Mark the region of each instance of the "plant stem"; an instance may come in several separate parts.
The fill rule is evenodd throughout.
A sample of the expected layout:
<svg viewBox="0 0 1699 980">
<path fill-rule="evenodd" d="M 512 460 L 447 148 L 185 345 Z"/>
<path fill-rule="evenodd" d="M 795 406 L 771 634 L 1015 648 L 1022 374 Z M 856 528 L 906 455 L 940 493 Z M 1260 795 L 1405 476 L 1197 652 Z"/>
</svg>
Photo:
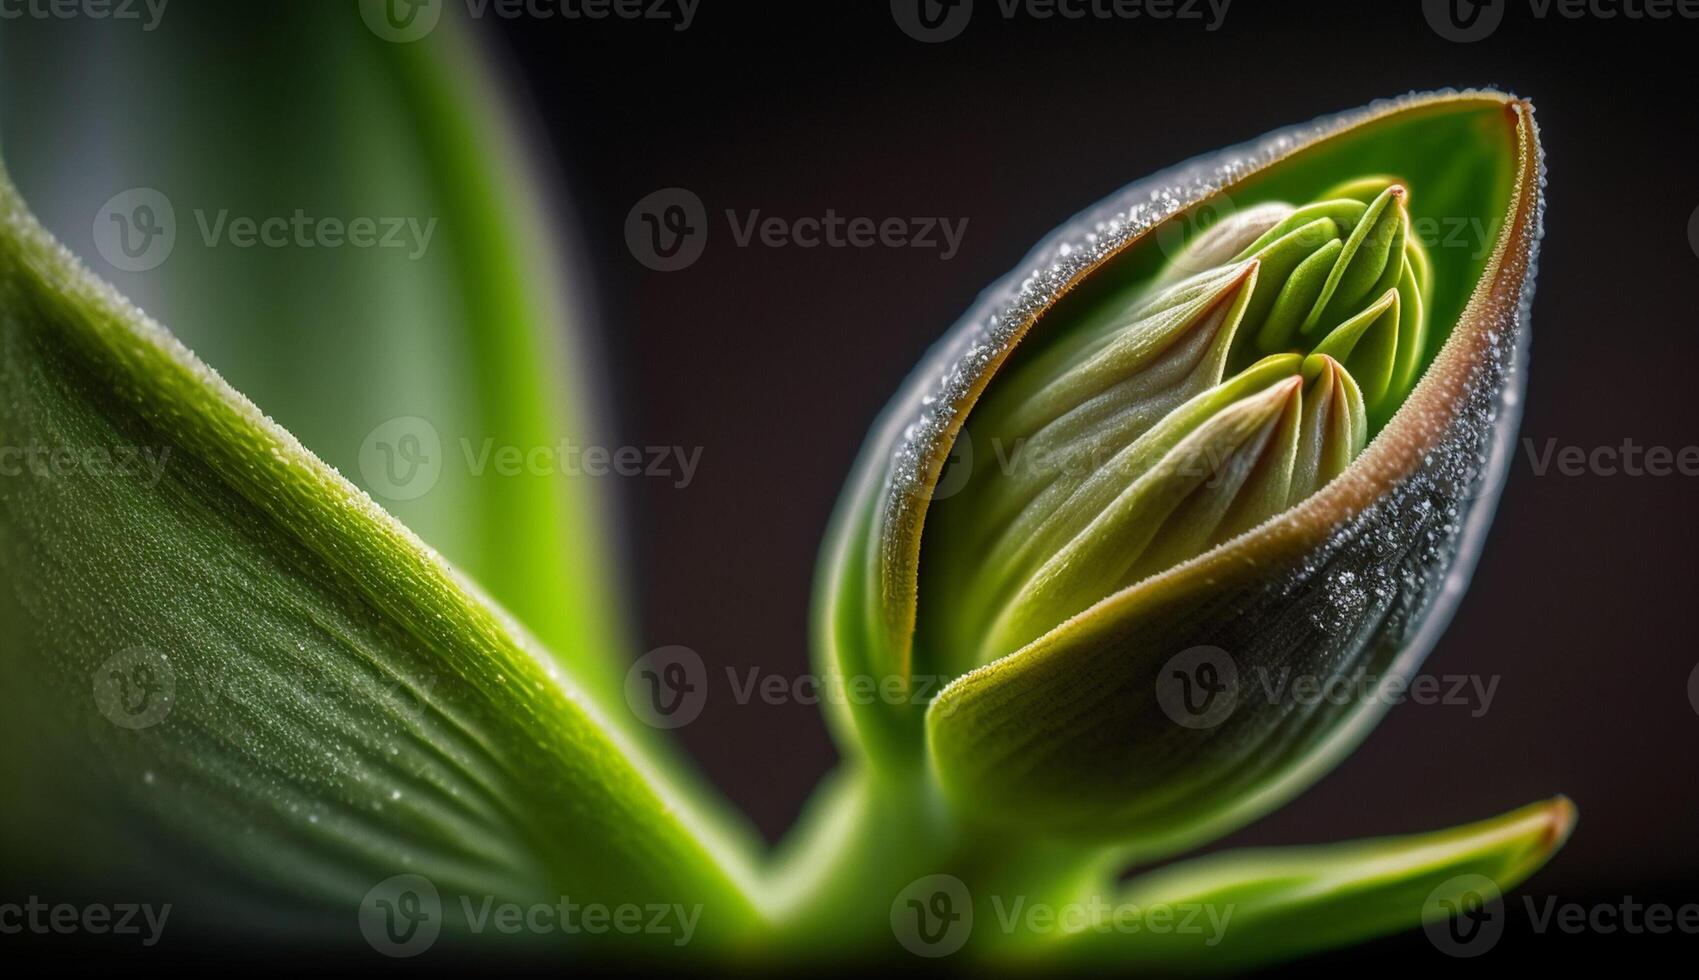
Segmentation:
<svg viewBox="0 0 1699 980">
<path fill-rule="evenodd" d="M 878 772 L 852 765 L 826 779 L 776 862 L 775 887 L 768 897 L 771 933 L 761 945 L 783 961 L 819 960 L 850 953 L 865 956 L 868 950 L 887 950 L 894 956 L 906 956 L 893 930 L 893 905 L 912 883 L 936 874 L 959 878 L 973 903 L 974 924 L 966 955 L 1030 944 L 1032 938 L 1005 924 L 1014 909 L 1041 903 L 1063 904 L 1102 886 L 1102 850 L 970 818 L 944 801 L 929 773 L 919 768 L 896 772 Z"/>
</svg>

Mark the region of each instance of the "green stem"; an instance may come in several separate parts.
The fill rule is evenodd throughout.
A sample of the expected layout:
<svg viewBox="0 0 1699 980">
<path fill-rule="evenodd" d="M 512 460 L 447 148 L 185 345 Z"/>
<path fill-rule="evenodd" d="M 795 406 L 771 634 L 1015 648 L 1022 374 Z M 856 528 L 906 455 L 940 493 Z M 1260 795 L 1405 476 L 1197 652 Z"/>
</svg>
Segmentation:
<svg viewBox="0 0 1699 980">
<path fill-rule="evenodd" d="M 936 874 L 958 878 L 973 906 L 972 929 L 957 957 L 983 955 L 1029 943 L 1019 930 L 1004 927 L 1014 910 L 1044 903 L 1061 905 L 1107 883 L 1102 848 L 1058 841 L 974 819 L 947 804 L 927 771 L 877 772 L 854 765 L 828 777 L 782 851 L 769 898 L 771 931 L 766 947 L 780 961 L 823 960 L 852 953 L 864 957 L 868 950 L 886 950 L 894 957 L 907 956 L 893 926 L 893 905 L 899 918 L 910 913 L 898 899 L 914 896 L 913 884 Z"/>
</svg>

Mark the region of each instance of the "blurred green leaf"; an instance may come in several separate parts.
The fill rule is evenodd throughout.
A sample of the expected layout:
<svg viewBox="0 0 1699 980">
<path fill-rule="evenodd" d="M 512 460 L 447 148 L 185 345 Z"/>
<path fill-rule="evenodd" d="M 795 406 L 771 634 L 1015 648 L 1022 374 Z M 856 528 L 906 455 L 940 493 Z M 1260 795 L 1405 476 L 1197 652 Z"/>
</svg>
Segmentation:
<svg viewBox="0 0 1699 980">
<path fill-rule="evenodd" d="M 621 570 L 607 549 L 607 506 L 593 479 L 543 471 L 497 473 L 493 452 L 605 443 L 583 349 L 581 285 L 541 181 L 529 170 L 526 134 L 453 8 L 420 40 L 394 44 L 379 37 L 350 4 L 171 4 L 152 31 L 122 20 L 9 20 L 0 31 L 0 129 L 15 181 L 50 230 L 90 265 L 154 315 L 326 461 L 347 475 L 516 615 L 593 690 L 617 704 L 625 650 L 616 593 Z M 134 188 L 152 188 L 170 204 L 173 240 L 159 264 L 113 260 L 111 199 Z M 351 230 L 330 237 L 279 229 L 279 246 L 240 243 L 242 222 L 297 217 L 336 220 Z M 376 221 L 377 246 L 348 245 L 358 220 Z"/>
<path fill-rule="evenodd" d="M 8 157 L 71 251 L 174 324 L 236 383 L 233 388 L 51 242 L 6 182 L 0 253 L 0 417 L 0 604 L 13 628 L 4 639 L 4 839 L 9 873 L 125 880 L 217 897 L 277 895 L 340 908 L 390 873 L 420 872 L 444 889 L 503 897 L 702 901 L 704 932 L 738 929 L 750 910 L 725 816 L 669 779 L 667 761 L 627 742 L 622 647 L 602 497 L 590 483 L 548 471 L 505 476 L 471 464 L 493 448 L 595 443 L 588 378 L 580 374 L 572 276 L 513 120 L 469 38 L 451 17 L 415 43 L 390 43 L 367 29 L 355 4 L 173 5 L 154 31 L 87 19 L 8 21 L 0 35 L 0 124 Z M 304 448 L 285 427 L 363 485 L 453 562 L 453 567 Z M 290 221 L 281 245 L 240 242 L 236 222 Z M 356 221 L 399 230 L 398 247 L 351 245 Z M 157 245 L 136 226 L 143 205 L 170 233 Z M 395 458 L 413 439 L 435 440 L 432 459 Z M 252 393 L 283 425 L 263 416 L 235 388 Z M 394 477 L 423 461 L 423 483 Z"/>
</svg>

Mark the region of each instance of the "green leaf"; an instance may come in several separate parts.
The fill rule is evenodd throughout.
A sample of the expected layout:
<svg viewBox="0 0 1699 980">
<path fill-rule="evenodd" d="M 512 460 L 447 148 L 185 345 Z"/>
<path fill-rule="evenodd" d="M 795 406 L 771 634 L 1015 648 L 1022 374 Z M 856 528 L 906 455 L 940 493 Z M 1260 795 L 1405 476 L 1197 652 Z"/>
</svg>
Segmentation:
<svg viewBox="0 0 1699 980">
<path fill-rule="evenodd" d="M 1065 934 L 1054 936 L 1039 955 L 1065 961 L 1169 972 L 1210 973 L 1237 970 L 1340 947 L 1442 919 L 1447 913 L 1509 891 L 1542 866 L 1566 842 L 1575 822 L 1575 808 L 1567 798 L 1557 797 L 1488 820 L 1434 833 L 1328 845 L 1224 853 L 1175 865 L 1137 879 L 1089 921 Z M 1171 923 L 1192 922 L 1195 928 L 1125 930 L 1115 922 L 1151 922 L 1150 910 L 1171 910 Z"/>
<path fill-rule="evenodd" d="M 526 624 L 577 677 L 610 704 L 618 704 L 627 645 L 615 588 L 620 567 L 606 548 L 606 503 L 597 480 L 549 472 L 497 473 L 488 461 L 494 450 L 605 444 L 582 350 L 578 265 L 560 244 L 562 229 L 530 165 L 521 126 L 452 4 L 428 37 L 394 44 L 368 30 L 357 4 L 350 3 L 172 5 L 153 32 L 93 19 L 6 21 L 0 87 L 8 165 L 45 225 L 91 266 L 161 320 L 321 457 L 354 480 Z M 95 245 L 102 202 L 133 186 L 157 189 L 174 207 L 175 241 L 163 263 L 135 271 L 113 266 Z M 322 246 L 237 244 L 237 223 L 297 214 L 313 219 L 403 221 L 377 230 L 396 247 Z M 432 465 L 397 485 L 382 476 L 382 444 L 411 434 L 439 442 Z"/>
<path fill-rule="evenodd" d="M 444 893 L 515 899 L 701 903 L 703 934 L 724 936 L 743 928 L 752 913 L 742 859 L 696 802 L 674 790 L 527 635 L 425 545 L 67 253 L 30 216 L 8 182 L 0 182 L 0 445 L 10 449 L 0 495 L 0 662 L 7 680 L 0 709 L 0 779 L 9 793 L 0 838 L 10 869 L 146 874 L 151 888 L 214 896 L 255 890 L 347 912 L 379 880 L 402 871 L 425 875 Z"/>
</svg>

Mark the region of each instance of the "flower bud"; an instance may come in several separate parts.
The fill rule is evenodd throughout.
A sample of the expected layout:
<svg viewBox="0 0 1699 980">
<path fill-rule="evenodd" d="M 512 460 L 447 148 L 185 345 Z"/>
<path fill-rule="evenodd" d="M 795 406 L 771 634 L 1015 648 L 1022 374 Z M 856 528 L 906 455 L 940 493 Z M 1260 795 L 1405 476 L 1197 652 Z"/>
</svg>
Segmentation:
<svg viewBox="0 0 1699 980">
<path fill-rule="evenodd" d="M 1512 450 L 1542 198 L 1538 139 L 1528 104 L 1494 92 L 1414 96 L 1274 134 L 1134 185 L 1064 226 L 982 299 L 924 360 L 874 429 L 839 508 L 820 576 L 818 641 L 827 669 L 905 686 L 915 697 L 845 707 L 837 719 L 845 743 L 883 765 L 925 762 L 950 800 L 990 820 L 1139 840 L 1149 853 L 1216 835 L 1295 792 L 1349 750 L 1381 714 L 1385 703 L 1304 703 L 1251 686 L 1264 671 L 1328 680 L 1357 673 L 1406 678 L 1436 641 L 1471 570 Z M 1164 664 L 1199 645 L 1219 648 L 1246 681 L 1237 702 L 1209 725 L 1177 725 L 1158 701 Z M 1478 219 L 1494 244 L 1490 252 L 1422 249 L 1413 217 Z M 1228 216 L 1175 249 L 1170 231 L 1204 208 Z M 948 493 L 933 494 L 949 465 Z"/>
</svg>

